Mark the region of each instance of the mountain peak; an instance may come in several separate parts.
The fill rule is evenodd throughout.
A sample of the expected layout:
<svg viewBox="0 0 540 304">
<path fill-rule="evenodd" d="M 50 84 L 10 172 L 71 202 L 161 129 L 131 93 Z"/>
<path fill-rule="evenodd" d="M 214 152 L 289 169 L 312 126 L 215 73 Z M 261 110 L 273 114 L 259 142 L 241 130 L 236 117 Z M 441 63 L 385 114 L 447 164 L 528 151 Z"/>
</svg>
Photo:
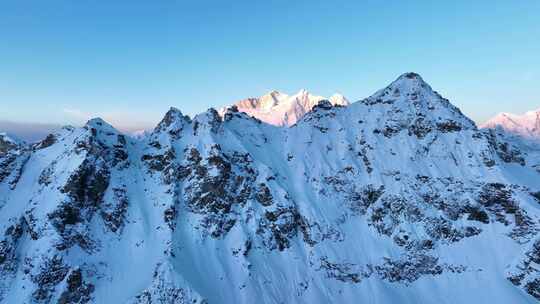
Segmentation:
<svg viewBox="0 0 540 304">
<path fill-rule="evenodd" d="M 89 120 L 85 125 L 83 129 L 88 130 L 92 137 L 94 137 L 103 143 L 114 144 L 116 141 L 117 135 L 120 135 L 120 132 L 111 125 L 102 119 L 98 117 L 99 118 L 94 118 Z M 43 141 L 51 141 L 51 138 L 49 136 Z M 54 139 L 54 135 L 52 135 Z"/>
<path fill-rule="evenodd" d="M 162 121 L 163 122 L 165 122 L 169 124 L 170 122 L 171 121 L 177 118 L 182 118 L 184 117 L 183 114 L 178 108 L 174 107 L 170 107 L 168 111 L 166 113 Z"/>
<path fill-rule="evenodd" d="M 309 91 L 307 89 L 303 88 L 304 89 L 300 89 L 294 96 L 305 96 L 310 95 Z"/>
<path fill-rule="evenodd" d="M 267 123 L 279 126 L 289 126 L 293 125 L 308 112 L 312 110 L 321 100 L 328 100 L 331 105 L 339 105 L 344 106 L 349 105 L 349 101 L 341 94 L 335 94 L 328 98 L 311 94 L 307 89 L 302 89 L 293 95 L 288 95 L 278 91 L 272 91 L 258 98 L 248 98 L 240 101 L 234 104 L 238 110 Z M 219 110 L 221 116 L 225 115 L 229 106 Z"/>
<path fill-rule="evenodd" d="M 274 90 L 264 95 L 259 98 L 252 98 L 248 100 L 254 101 L 253 102 L 252 107 L 255 108 L 259 108 L 269 110 L 273 107 L 276 106 L 288 98 L 288 95 Z"/>
<path fill-rule="evenodd" d="M 328 99 L 332 105 L 337 105 L 346 106 L 350 104 L 350 102 L 346 97 L 341 94 L 337 93 L 335 93 Z"/>
<path fill-rule="evenodd" d="M 100 130 L 115 130 L 114 127 L 101 118 L 97 117 L 95 118 L 89 119 L 85 125 L 85 127 L 92 128 Z"/>
<path fill-rule="evenodd" d="M 153 132 L 166 131 L 164 130 L 172 131 L 175 133 L 182 129 L 185 122 L 189 122 L 190 120 L 189 116 L 184 116 L 182 112 L 178 108 L 174 107 L 170 107 L 170 108 L 167 112 L 162 120 L 158 124 L 155 128 Z"/>
<path fill-rule="evenodd" d="M 273 90 L 264 95 L 275 96 L 276 96 L 287 95 L 281 92 L 276 90 Z"/>
<path fill-rule="evenodd" d="M 422 77 L 417 73 L 413 72 L 406 72 L 398 77 L 398 79 L 403 79 L 412 80 L 423 81 Z"/>
<path fill-rule="evenodd" d="M 362 104 L 372 107 L 380 108 L 383 114 L 384 119 L 387 123 L 386 127 L 390 125 L 396 125 L 391 128 L 400 129 L 402 125 L 411 124 L 411 129 L 422 129 L 426 131 L 436 126 L 443 129 L 449 126 L 451 130 L 464 129 L 475 129 L 476 125 L 448 100 L 435 91 L 416 73 L 409 72 L 401 75 L 386 87 L 378 91 L 371 96 L 361 101 Z"/>
<path fill-rule="evenodd" d="M 397 88 L 408 91 L 417 91 L 422 88 L 431 92 L 431 88 L 424 80 L 419 74 L 413 72 L 409 72 L 401 75 L 393 82 L 389 85 L 394 88 Z"/>
<path fill-rule="evenodd" d="M 495 116 L 484 123 L 479 127 L 490 129 L 500 128 L 509 133 L 537 141 L 540 140 L 540 109 L 535 111 L 529 111 L 521 115 L 510 113 L 500 113 Z"/>
</svg>

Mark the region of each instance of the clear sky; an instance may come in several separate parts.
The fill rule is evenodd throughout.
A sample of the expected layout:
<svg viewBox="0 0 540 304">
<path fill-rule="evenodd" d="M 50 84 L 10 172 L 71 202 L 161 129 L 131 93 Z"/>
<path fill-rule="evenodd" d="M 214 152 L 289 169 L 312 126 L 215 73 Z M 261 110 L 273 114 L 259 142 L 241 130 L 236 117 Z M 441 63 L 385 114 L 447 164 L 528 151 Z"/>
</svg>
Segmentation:
<svg viewBox="0 0 540 304">
<path fill-rule="evenodd" d="M 274 89 L 289 93 L 305 88 L 314 94 L 328 96 L 335 92 L 342 93 L 352 101 L 364 98 L 388 84 L 403 72 L 415 71 L 474 120 L 481 122 L 501 111 L 520 113 L 540 107 L 540 1 L 230 1 L 48 0 L 0 0 L 0 120 L 64 124 L 79 124 L 89 116 L 100 116 L 122 128 L 147 127 L 158 121 L 172 105 L 191 115 L 247 97 L 260 95 Z"/>
</svg>

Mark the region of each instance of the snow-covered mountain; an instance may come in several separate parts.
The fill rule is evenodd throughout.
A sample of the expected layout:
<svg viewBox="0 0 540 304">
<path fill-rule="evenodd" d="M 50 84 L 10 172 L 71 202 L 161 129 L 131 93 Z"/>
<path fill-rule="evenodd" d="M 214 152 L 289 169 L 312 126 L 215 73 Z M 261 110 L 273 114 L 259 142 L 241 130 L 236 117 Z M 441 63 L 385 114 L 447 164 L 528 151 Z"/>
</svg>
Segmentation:
<svg viewBox="0 0 540 304">
<path fill-rule="evenodd" d="M 278 126 L 292 126 L 308 112 L 321 101 L 328 100 L 332 105 L 345 106 L 349 105 L 349 101 L 341 94 L 334 94 L 329 98 L 313 95 L 303 88 L 297 93 L 290 96 L 286 94 L 275 91 L 270 92 L 258 98 L 250 98 L 239 101 L 233 105 L 240 111 L 267 123 Z M 218 111 L 222 117 L 230 107 L 224 107 Z"/>
<path fill-rule="evenodd" d="M 523 152 L 499 130 L 479 130 L 476 125 L 414 73 L 407 73 L 370 97 L 343 108 L 322 100 L 290 127 L 284 128 L 265 123 L 232 107 L 221 115 L 213 109 L 191 118 L 172 107 L 152 133 L 141 140 L 127 138 L 101 119 L 92 119 L 82 128 L 67 127 L 32 146 L 10 145 L 0 155 L 0 302 L 7 303 L 460 303 L 536 303 L 540 297 L 540 151 L 533 149 Z"/>
<path fill-rule="evenodd" d="M 509 113 L 500 113 L 482 125 L 481 128 L 494 128 L 499 127 L 508 132 L 515 135 L 518 135 L 525 138 L 540 142 L 540 109 L 533 111 L 529 111 L 522 115 L 518 115 Z"/>
<path fill-rule="evenodd" d="M 3 153 L 12 148 L 21 144 L 23 142 L 19 140 L 14 137 L 9 135 L 5 132 L 0 132 L 0 153 Z"/>
</svg>

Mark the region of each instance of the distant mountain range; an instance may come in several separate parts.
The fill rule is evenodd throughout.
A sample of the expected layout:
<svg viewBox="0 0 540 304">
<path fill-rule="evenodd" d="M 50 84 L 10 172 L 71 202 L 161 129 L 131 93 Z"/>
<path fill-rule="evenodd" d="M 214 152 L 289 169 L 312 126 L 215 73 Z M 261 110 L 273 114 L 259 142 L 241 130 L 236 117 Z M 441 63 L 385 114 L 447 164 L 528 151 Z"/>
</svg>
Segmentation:
<svg viewBox="0 0 540 304">
<path fill-rule="evenodd" d="M 273 91 L 258 98 L 250 98 L 242 100 L 234 104 L 238 110 L 267 123 L 278 126 L 292 126 L 308 112 L 321 101 L 328 100 L 332 105 L 345 106 L 349 105 L 349 101 L 341 94 L 334 94 L 329 98 L 313 95 L 304 89 L 291 96 L 280 92 Z M 223 116 L 230 107 L 220 109 L 219 113 Z"/>
<path fill-rule="evenodd" d="M 524 138 L 533 140 L 540 141 L 540 109 L 533 111 L 529 111 L 522 115 L 518 115 L 509 113 L 501 113 L 481 125 L 482 128 L 495 128 L 499 127 L 509 133 L 520 136 Z"/>
<path fill-rule="evenodd" d="M 6 133 L 13 137 L 29 142 L 36 142 L 42 140 L 49 134 L 58 130 L 63 126 L 54 124 L 32 123 L 25 123 L 8 121 L 4 121 L 0 120 L 0 132 Z"/>
</svg>

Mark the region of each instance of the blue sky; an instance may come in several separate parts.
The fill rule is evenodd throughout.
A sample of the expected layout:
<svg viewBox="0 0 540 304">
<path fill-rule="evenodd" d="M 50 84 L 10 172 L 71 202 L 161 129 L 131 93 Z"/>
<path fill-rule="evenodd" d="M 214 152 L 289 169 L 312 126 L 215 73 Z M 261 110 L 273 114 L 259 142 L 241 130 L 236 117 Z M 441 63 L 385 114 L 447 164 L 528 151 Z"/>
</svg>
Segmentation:
<svg viewBox="0 0 540 304">
<path fill-rule="evenodd" d="M 293 94 L 303 87 L 320 96 L 340 92 L 352 100 L 364 98 L 388 84 L 403 72 L 414 71 L 476 121 L 481 122 L 501 111 L 519 113 L 540 108 L 540 1 L 252 1 L 144 1 L 0 0 L 0 120 L 62 124 L 80 124 L 89 116 L 101 116 L 122 128 L 148 127 L 158 121 L 171 105 L 191 115 L 250 96 L 258 96 L 274 89 Z"/>
</svg>

